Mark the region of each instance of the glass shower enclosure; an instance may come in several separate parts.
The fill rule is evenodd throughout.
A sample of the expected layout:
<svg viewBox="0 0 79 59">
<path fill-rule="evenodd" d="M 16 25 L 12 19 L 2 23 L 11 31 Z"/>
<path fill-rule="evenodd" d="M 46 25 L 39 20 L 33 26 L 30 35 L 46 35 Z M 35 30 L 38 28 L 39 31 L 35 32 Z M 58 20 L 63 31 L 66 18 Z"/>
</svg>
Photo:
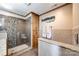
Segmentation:
<svg viewBox="0 0 79 59">
<path fill-rule="evenodd" d="M 5 28 L 7 32 L 7 38 L 8 36 L 7 41 L 8 55 L 10 55 L 14 54 L 14 53 L 19 51 L 23 49 L 26 49 L 27 47 L 27 49 L 31 47 L 31 17 L 30 17 L 25 20 L 13 17 L 7 16 L 9 17 L 5 17 Z"/>
</svg>

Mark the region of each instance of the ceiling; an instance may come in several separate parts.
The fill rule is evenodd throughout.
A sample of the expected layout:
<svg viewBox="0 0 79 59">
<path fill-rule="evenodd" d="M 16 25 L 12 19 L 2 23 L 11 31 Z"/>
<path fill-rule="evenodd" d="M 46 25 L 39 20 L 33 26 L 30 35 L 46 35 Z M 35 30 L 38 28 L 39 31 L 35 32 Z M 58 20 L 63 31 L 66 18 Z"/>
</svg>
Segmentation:
<svg viewBox="0 0 79 59">
<path fill-rule="evenodd" d="M 4 3 L 1 4 L 0 2 L 0 10 L 8 11 L 9 12 L 17 14 L 17 15 L 26 16 L 28 13 L 33 12 L 39 15 L 44 13 L 48 11 L 58 7 L 66 3 L 8 3 L 2 4 Z"/>
</svg>

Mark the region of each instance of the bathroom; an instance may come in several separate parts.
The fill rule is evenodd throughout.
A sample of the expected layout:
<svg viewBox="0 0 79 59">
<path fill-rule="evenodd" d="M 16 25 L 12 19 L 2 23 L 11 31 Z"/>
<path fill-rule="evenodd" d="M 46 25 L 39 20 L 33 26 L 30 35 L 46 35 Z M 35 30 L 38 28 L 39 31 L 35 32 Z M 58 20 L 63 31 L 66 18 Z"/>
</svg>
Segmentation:
<svg viewBox="0 0 79 59">
<path fill-rule="evenodd" d="M 0 39 L 2 35 L 3 37 L 2 31 L 1 33 L 2 29 L 3 31 L 5 35 L 4 35 L 6 40 L 4 40 L 0 41 L 1 42 L 0 47 L 1 47 L 4 49 L 0 50 L 1 54 L 2 53 L 1 55 L 16 56 L 21 56 L 25 55 L 25 56 L 29 55 L 40 56 L 51 56 L 55 55 L 59 56 L 64 55 L 79 55 L 78 51 L 79 51 L 79 22 L 78 18 L 79 12 L 78 14 L 79 7 L 78 9 L 79 5 L 79 4 L 73 3 L 75 4 L 71 3 L 59 3 L 61 4 L 55 3 L 56 4 L 52 3 L 33 3 L 29 4 L 31 3 L 26 4 L 28 3 L 25 3 L 21 4 L 12 4 L 14 5 L 10 4 L 11 5 L 7 4 L 1 4 L 2 11 L 1 9 L 0 12 L 0 30 L 1 30 L 0 37 Z M 9 11 L 5 11 L 2 7 L 4 7 L 6 10 L 5 6 L 11 7 L 10 6 L 14 8 L 13 10 L 10 9 Z M 47 7 L 49 7 L 48 10 L 50 12 L 48 12 L 42 13 L 47 10 Z M 72 50 L 76 50 L 78 52 L 76 52 Z M 14 6 L 17 5 L 17 8 Z M 3 45 L 4 43 L 4 48 L 3 47 L 2 43 Z M 53 9 L 51 8 L 53 5 Z M 28 8 L 26 11 L 26 7 Z M 35 8 L 33 9 L 29 9 L 31 8 Z M 25 7 L 23 8 L 25 9 L 20 9 L 22 8 Z M 33 11 L 31 12 L 30 10 L 31 10 Z M 56 53 L 54 51 L 55 49 Z M 37 7 L 40 6 L 39 8 Z M 17 11 L 19 10 L 20 12 Z M 6 54 L 3 53 L 8 53 Z M 20 8 L 18 7 L 22 7 Z M 57 8 L 54 8 L 55 7 Z M 50 9 L 52 10 L 49 10 Z M 63 47 L 65 48 L 62 48 Z M 1 52 L 2 51 L 4 52 Z M 65 52 L 62 52 L 63 51 Z"/>
</svg>

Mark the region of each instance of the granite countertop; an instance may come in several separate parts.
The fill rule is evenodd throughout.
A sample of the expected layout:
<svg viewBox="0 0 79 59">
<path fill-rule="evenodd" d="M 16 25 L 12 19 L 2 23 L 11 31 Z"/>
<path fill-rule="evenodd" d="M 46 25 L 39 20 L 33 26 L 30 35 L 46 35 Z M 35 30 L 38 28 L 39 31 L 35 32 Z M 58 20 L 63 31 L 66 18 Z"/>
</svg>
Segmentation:
<svg viewBox="0 0 79 59">
<path fill-rule="evenodd" d="M 39 38 L 40 41 L 48 42 L 47 43 L 56 45 L 66 48 L 79 52 L 79 47 L 74 45 L 64 43 L 52 40 L 43 38 Z"/>
</svg>

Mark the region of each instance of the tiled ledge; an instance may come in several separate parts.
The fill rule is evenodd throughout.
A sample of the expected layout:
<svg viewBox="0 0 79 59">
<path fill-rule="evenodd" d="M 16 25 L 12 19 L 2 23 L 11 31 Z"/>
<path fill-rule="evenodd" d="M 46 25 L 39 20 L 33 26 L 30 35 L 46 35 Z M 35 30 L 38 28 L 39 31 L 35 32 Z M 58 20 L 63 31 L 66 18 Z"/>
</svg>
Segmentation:
<svg viewBox="0 0 79 59">
<path fill-rule="evenodd" d="M 39 38 L 39 40 L 46 42 L 50 44 L 53 44 L 63 47 L 73 50 L 79 52 L 79 47 L 74 45 L 66 44 L 67 43 L 58 42 L 56 41 L 43 38 Z"/>
</svg>

